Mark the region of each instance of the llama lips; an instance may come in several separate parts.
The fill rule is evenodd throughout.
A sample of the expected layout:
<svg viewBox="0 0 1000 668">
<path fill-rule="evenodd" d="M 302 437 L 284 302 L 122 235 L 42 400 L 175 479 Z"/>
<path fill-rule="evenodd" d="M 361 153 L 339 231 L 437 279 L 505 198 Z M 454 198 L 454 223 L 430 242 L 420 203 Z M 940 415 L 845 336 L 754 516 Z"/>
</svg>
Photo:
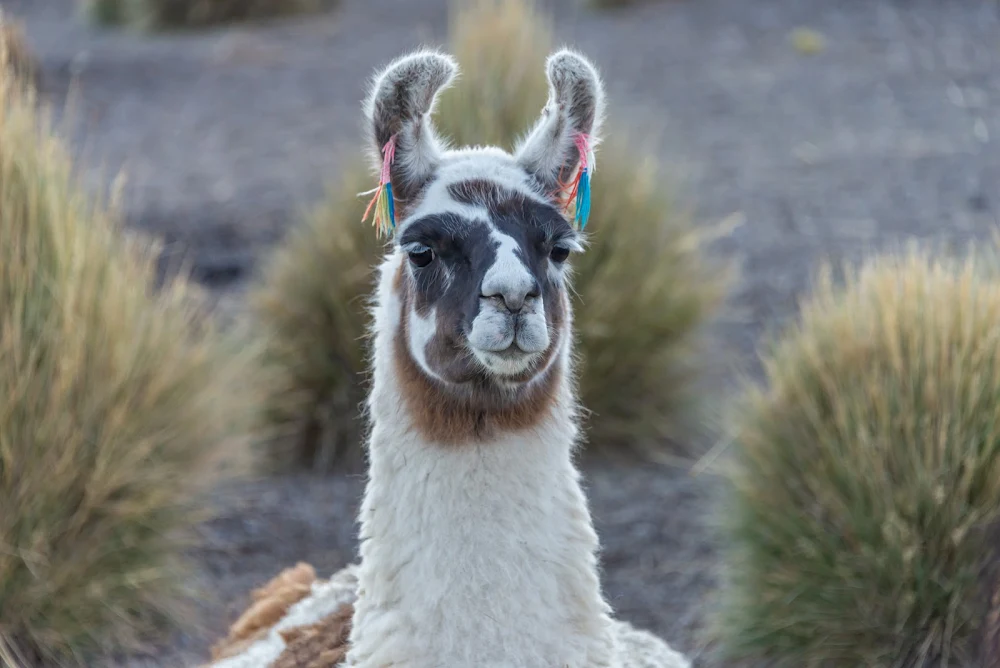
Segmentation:
<svg viewBox="0 0 1000 668">
<path fill-rule="evenodd" d="M 526 351 L 521 348 L 517 343 L 512 343 L 510 346 L 503 350 L 490 352 L 493 355 L 508 360 L 515 360 L 534 355 L 538 353 Z"/>
<path fill-rule="evenodd" d="M 480 363 L 491 372 L 503 376 L 518 376 L 529 370 L 539 357 L 539 353 L 525 351 L 514 342 L 506 348 L 498 351 L 476 351 L 476 356 Z"/>
</svg>

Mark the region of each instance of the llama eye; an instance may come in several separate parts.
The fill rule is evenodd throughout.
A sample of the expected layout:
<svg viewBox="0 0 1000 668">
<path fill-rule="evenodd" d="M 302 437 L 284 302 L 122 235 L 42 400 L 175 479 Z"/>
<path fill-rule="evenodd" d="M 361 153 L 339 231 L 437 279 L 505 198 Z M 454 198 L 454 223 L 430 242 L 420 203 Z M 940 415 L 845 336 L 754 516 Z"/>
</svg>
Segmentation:
<svg viewBox="0 0 1000 668">
<path fill-rule="evenodd" d="M 552 261 L 561 264 L 567 259 L 570 253 L 570 249 L 564 246 L 554 246 L 550 252 L 550 257 Z"/>
<path fill-rule="evenodd" d="M 423 246 L 417 246 L 408 251 L 408 256 L 410 260 L 416 267 L 421 268 L 428 266 L 434 260 L 434 254 L 431 248 Z"/>
</svg>

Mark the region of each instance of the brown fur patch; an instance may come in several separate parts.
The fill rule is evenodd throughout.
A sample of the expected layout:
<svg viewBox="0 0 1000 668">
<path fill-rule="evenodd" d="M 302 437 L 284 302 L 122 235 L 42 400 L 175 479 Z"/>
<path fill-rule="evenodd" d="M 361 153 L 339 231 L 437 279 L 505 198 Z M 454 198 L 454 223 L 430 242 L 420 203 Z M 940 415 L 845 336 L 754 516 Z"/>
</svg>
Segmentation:
<svg viewBox="0 0 1000 668">
<path fill-rule="evenodd" d="M 265 585 L 253 591 L 251 595 L 253 603 L 230 628 L 228 636 L 214 645 L 211 650 L 212 660 L 217 661 L 239 653 L 254 642 L 267 634 L 270 629 L 287 613 L 288 608 L 309 594 L 316 577 L 313 567 L 308 564 L 300 562 L 295 567 L 286 569 Z"/>
<path fill-rule="evenodd" d="M 416 427 L 427 440 L 445 445 L 454 445 L 494 440 L 505 433 L 529 429 L 538 425 L 553 405 L 562 375 L 560 365 L 553 364 L 532 384 L 509 390 L 500 387 L 482 371 L 474 368 L 475 362 L 469 361 L 468 379 L 465 383 L 446 386 L 426 374 L 412 357 L 408 347 L 408 303 L 404 292 L 401 326 L 395 337 L 394 360 L 399 380 L 400 389 Z M 556 333 L 543 361 L 548 361 L 560 344 L 560 336 Z M 525 378 L 511 380 L 524 382 L 534 374 L 528 373 Z M 442 337 L 436 335 L 431 345 Z"/>
<path fill-rule="evenodd" d="M 313 624 L 286 629 L 280 633 L 287 646 L 280 656 L 271 664 L 270 668 L 332 668 L 341 665 L 347 654 L 353 613 L 353 605 L 345 605 L 330 615 Z"/>
</svg>

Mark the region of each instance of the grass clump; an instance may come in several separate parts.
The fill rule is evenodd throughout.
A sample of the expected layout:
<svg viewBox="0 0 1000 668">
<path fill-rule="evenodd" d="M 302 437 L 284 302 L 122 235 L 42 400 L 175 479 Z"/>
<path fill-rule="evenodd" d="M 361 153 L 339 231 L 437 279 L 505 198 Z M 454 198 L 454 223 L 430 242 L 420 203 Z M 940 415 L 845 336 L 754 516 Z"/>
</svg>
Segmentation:
<svg viewBox="0 0 1000 668">
<path fill-rule="evenodd" d="M 582 404 L 590 413 L 588 440 L 591 450 L 637 454 L 656 459 L 666 456 L 694 456 L 690 438 L 696 434 L 702 414 L 699 387 L 704 361 L 699 334 L 725 298 L 730 269 L 709 260 L 704 248 L 710 229 L 700 230 L 691 219 L 678 210 L 665 187 L 659 163 L 612 128 L 608 141 L 599 148 L 594 172 L 591 220 L 587 227 L 588 249 L 574 259 L 573 284 L 577 295 L 574 320 L 581 360 L 579 379 Z"/>
<path fill-rule="evenodd" d="M 189 527 L 202 516 L 204 487 L 241 468 L 250 403 L 247 354 L 228 349 L 229 342 L 204 319 L 200 297 L 180 277 L 154 291 L 157 255 L 151 245 L 125 235 L 113 208 L 89 201 L 74 176 L 66 149 L 51 131 L 48 116 L 37 111 L 34 93 L 0 76 L 0 522 L 0 665 L 95 665 L 91 652 L 127 650 L 146 640 L 165 623 L 183 623 L 189 610 L 182 552 Z"/>
<path fill-rule="evenodd" d="M 822 272 L 815 295 L 802 307 L 801 321 L 787 332 L 764 359 L 768 387 L 750 387 L 737 414 L 738 467 L 733 474 L 733 495 L 727 513 L 731 578 L 719 619 L 721 639 L 730 654 L 767 656 L 786 666 L 983 666 L 979 642 L 996 630 L 998 607 L 988 614 L 989 596 L 1000 582 L 984 582 L 998 557 L 997 524 L 1000 494 L 1000 282 L 983 281 L 972 261 L 945 264 L 917 251 L 879 258 L 848 274 L 845 286 L 835 287 L 829 270 Z"/>
<path fill-rule="evenodd" d="M 254 21 L 305 14 L 318 13 L 329 9 L 335 0 L 84 0 L 84 11 L 91 21 L 101 25 L 131 25 L 143 30 L 157 30 L 206 27 L 242 21 Z"/>
<path fill-rule="evenodd" d="M 274 252 L 251 295 L 252 310 L 265 342 L 264 363 L 273 375 L 266 391 L 264 416 L 272 430 L 268 455 L 274 469 L 305 468 L 317 470 L 358 467 L 362 462 L 361 405 L 365 396 L 366 353 L 364 339 L 369 321 L 367 301 L 373 287 L 373 273 L 382 245 L 372 228 L 361 221 L 367 201 L 356 194 L 371 189 L 371 180 L 365 165 L 360 161 L 349 167 L 343 181 L 307 219 L 289 232 L 281 247 Z"/>
<path fill-rule="evenodd" d="M 452 87 L 442 93 L 435 116 L 438 127 L 457 145 L 496 145 L 511 151 L 517 138 L 526 133 L 537 120 L 549 94 L 543 65 L 553 46 L 552 25 L 549 18 L 537 10 L 534 0 L 471 0 L 452 5 L 448 47 L 461 66 L 461 76 Z"/>
</svg>

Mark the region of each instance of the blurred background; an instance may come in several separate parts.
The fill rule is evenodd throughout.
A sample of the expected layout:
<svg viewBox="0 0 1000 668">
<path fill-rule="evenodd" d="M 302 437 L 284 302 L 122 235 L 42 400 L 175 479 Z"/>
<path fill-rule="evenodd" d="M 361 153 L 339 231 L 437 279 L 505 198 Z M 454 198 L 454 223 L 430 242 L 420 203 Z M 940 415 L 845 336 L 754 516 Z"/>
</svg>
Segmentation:
<svg viewBox="0 0 1000 668">
<path fill-rule="evenodd" d="M 28 141 L 4 166 L 4 225 L 14 212 L 76 222 L 74 236 L 108 218 L 123 224 L 122 238 L 156 238 L 163 243 L 143 271 L 162 280 L 181 263 L 191 270 L 191 289 L 225 336 L 239 336 L 222 372 L 203 361 L 221 354 L 202 341 L 197 370 L 180 351 L 170 399 L 148 398 L 165 412 L 151 428 L 133 404 L 123 408 L 122 433 L 162 434 L 162 424 L 188 425 L 115 471 L 107 504 L 141 487 L 127 521 L 165 535 L 184 529 L 195 542 L 146 543 L 144 532 L 119 532 L 116 516 L 91 498 L 92 478 L 62 483 L 27 456 L 8 460 L 0 544 L 36 546 L 46 530 L 50 587 L 31 592 L 26 558 L 0 558 L 0 649 L 17 646 L 23 661 L 96 645 L 87 666 L 194 666 L 247 604 L 249 591 L 300 560 L 326 575 L 355 559 L 355 515 L 364 483 L 358 406 L 364 395 L 363 302 L 380 245 L 361 215 L 373 180 L 359 146 L 360 106 L 372 71 L 419 45 L 441 46 L 457 56 L 464 74 L 435 112 L 440 130 L 458 142 L 512 145 L 545 104 L 544 58 L 566 44 L 592 57 L 604 76 L 611 107 L 594 183 L 593 246 L 577 265 L 581 391 L 590 415 L 581 462 L 602 545 L 605 591 L 619 616 L 655 632 L 707 667 L 714 641 L 707 613 L 721 591 L 718 510 L 731 437 L 726 418 L 731 394 L 762 375 L 756 352 L 794 316 L 822 261 L 840 263 L 918 239 L 948 253 L 992 239 L 1000 205 L 1000 5 L 994 0 L 245 0 L 1 0 L 10 74 L 38 91 L 29 100 L 5 86 L 5 103 L 23 114 L 37 105 L 50 110 L 61 150 Z M 196 590 L 196 607 L 161 635 L 132 634 L 134 624 L 106 620 L 92 593 L 75 592 L 74 582 L 160 570 L 164 547 L 184 560 L 180 578 Z M 203 520 L 188 512 L 196 493 L 186 488 L 207 452 L 252 452 L 251 473 L 200 482 L 215 516 Z M 13 203 L 14 163 L 35 151 L 30 173 L 45 182 L 74 183 L 99 205 L 56 208 L 47 185 Z M 65 558 L 74 574 L 56 577 L 60 554 L 79 554 L 117 540 L 134 541 L 131 565 Z M 111 336 L 131 341 L 157 359 L 164 344 L 149 331 L 110 330 L 111 312 L 93 311 L 103 348 Z M 132 579 L 102 592 L 130 615 L 152 596 Z M 0 153 L 10 153 L 15 131 L 33 133 L 40 127 L 8 110 L 0 136 Z M 145 303 L 141 289 L 127 308 L 171 321 L 204 318 Z M 120 387 L 156 385 L 164 363 L 150 363 L 145 375 L 123 373 Z M 79 462 L 103 462 L 100 436 L 81 438 Z M 101 392 L 109 372 L 94 369 L 81 393 Z M 77 596 L 85 613 L 64 613 L 52 602 Z M 69 355 L 72 326 L 51 347 Z M 76 494 L 88 501 L 67 512 L 58 503 Z M 45 487 L 53 505 L 27 503 Z M 73 290 L 108 288 L 76 277 Z M 161 478 L 149 474 L 162 458 L 170 468 Z M 101 525 L 93 536 L 66 527 Z M 222 401 L 239 397 L 244 415 Z M 831 665 L 863 665 L 837 656 Z M 179 581 L 155 577 L 169 591 Z"/>
</svg>

